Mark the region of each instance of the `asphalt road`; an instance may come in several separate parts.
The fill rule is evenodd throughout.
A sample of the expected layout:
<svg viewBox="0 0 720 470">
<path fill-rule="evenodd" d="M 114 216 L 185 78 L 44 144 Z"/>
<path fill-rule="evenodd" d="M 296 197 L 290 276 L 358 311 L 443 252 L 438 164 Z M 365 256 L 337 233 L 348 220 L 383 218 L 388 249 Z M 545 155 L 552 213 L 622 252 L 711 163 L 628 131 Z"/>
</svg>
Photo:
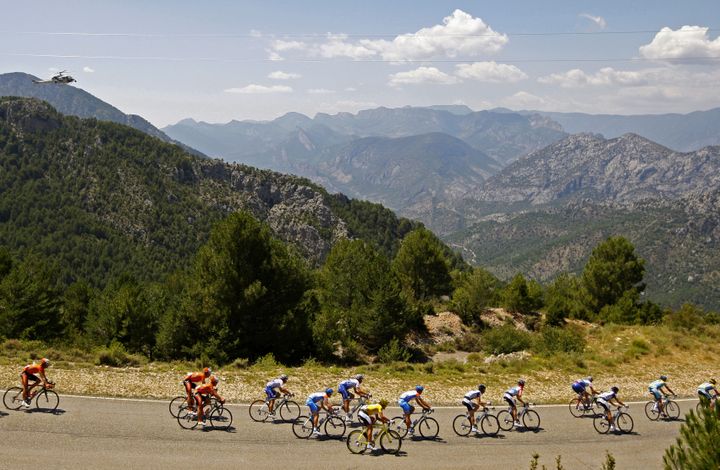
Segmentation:
<svg viewBox="0 0 720 470">
<path fill-rule="evenodd" d="M 342 441 L 325 439 L 300 440 L 293 435 L 289 424 L 255 423 L 250 420 L 246 406 L 229 406 L 234 415 L 234 428 L 229 431 L 182 430 L 170 415 L 166 403 L 161 402 L 62 397 L 57 414 L 0 410 L 0 469 L 46 468 L 53 469 L 175 469 L 209 467 L 214 469 L 237 468 L 311 468 L 315 469 L 374 468 L 478 468 L 527 469 L 533 452 L 541 455 L 540 463 L 555 469 L 554 458 L 560 453 L 565 469 L 600 468 L 608 449 L 616 459 L 618 469 L 660 468 L 665 448 L 675 441 L 681 422 L 650 422 L 644 415 L 641 404 L 633 404 L 629 410 L 635 421 L 635 429 L 632 435 L 599 435 L 593 427 L 591 418 L 572 418 L 566 407 L 537 407 L 541 420 L 541 431 L 534 432 L 507 431 L 495 438 L 479 437 L 458 437 L 452 430 L 452 419 L 462 409 L 437 409 L 433 416 L 440 422 L 440 437 L 435 441 L 404 440 L 400 455 L 351 455 Z M 680 402 L 683 413 L 695 402 Z M 392 417 L 399 413 L 399 408 L 392 408 L 388 414 Z"/>
</svg>

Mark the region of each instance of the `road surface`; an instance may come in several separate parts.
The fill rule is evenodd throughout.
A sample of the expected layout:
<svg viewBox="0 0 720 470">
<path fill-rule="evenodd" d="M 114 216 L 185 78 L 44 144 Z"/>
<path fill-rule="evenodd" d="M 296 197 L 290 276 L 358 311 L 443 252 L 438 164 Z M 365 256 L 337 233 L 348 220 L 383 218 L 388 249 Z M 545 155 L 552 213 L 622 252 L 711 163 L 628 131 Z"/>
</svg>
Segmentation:
<svg viewBox="0 0 720 470">
<path fill-rule="evenodd" d="M 215 469 L 258 468 L 310 468 L 314 469 L 375 468 L 449 468 L 527 469 L 533 452 L 541 455 L 540 463 L 555 469 L 554 458 L 560 453 L 565 469 L 600 468 L 608 449 L 616 459 L 618 469 L 660 468 L 665 448 L 675 441 L 681 422 L 651 422 L 644 416 L 642 404 L 631 404 L 630 412 L 636 422 L 633 435 L 599 435 L 593 427 L 591 418 L 572 418 L 567 407 L 536 407 L 541 417 L 541 429 L 538 433 L 511 431 L 494 438 L 480 437 L 459 438 L 452 430 L 452 419 L 462 409 L 437 409 L 433 416 L 440 422 L 440 437 L 434 441 L 404 440 L 400 455 L 351 455 L 342 441 L 323 439 L 300 440 L 293 435 L 289 424 L 255 423 L 250 420 L 245 405 L 229 405 L 234 414 L 234 428 L 229 431 L 182 430 L 169 414 L 166 402 L 69 397 L 63 395 L 58 413 L 31 412 L 0 410 L 0 469 L 48 468 L 53 469 L 177 469 L 206 467 Z M 683 413 L 695 402 L 680 402 Z M 400 413 L 398 408 L 390 408 L 389 417 Z"/>
</svg>

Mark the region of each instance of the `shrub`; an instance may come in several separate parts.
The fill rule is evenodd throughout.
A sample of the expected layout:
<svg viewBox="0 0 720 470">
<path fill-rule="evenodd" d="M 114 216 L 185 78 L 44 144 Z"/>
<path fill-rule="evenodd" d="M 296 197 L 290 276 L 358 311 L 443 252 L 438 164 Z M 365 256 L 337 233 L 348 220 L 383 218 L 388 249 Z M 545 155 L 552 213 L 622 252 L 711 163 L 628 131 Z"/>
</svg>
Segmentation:
<svg viewBox="0 0 720 470">
<path fill-rule="evenodd" d="M 500 327 L 488 330 L 483 335 L 484 350 L 492 354 L 505 354 L 519 351 L 527 349 L 531 346 L 531 334 L 517 329 L 511 325 L 507 324 Z"/>
<path fill-rule="evenodd" d="M 476 333 L 467 333 L 462 336 L 455 339 L 455 344 L 458 350 L 469 352 L 477 352 L 482 351 L 483 347 L 482 336 Z"/>
<path fill-rule="evenodd" d="M 397 338 L 394 338 L 379 349 L 377 356 L 377 360 L 382 363 L 405 362 L 409 360 L 412 355 L 408 349 L 403 346 Z"/>
<path fill-rule="evenodd" d="M 113 367 L 120 367 L 125 366 L 136 367 L 144 363 L 146 359 L 142 356 L 128 353 L 120 342 L 113 341 L 108 347 L 102 349 L 97 352 L 96 365 L 105 365 Z"/>
<path fill-rule="evenodd" d="M 254 366 L 260 369 L 272 369 L 278 367 L 279 365 L 272 353 L 268 353 L 255 361 Z"/>
<path fill-rule="evenodd" d="M 690 470 L 703 470 L 717 467 L 718 462 L 720 462 L 720 448 L 717 444 L 720 440 L 720 406 L 713 409 L 704 406 L 698 415 L 693 410 L 686 416 L 686 420 L 680 430 L 680 435 L 675 444 L 666 449 L 663 460 L 665 469 Z"/>
<path fill-rule="evenodd" d="M 547 326 L 543 328 L 535 343 L 535 349 L 539 352 L 549 354 L 560 352 L 569 353 L 581 353 L 587 345 L 583 331 L 579 328 L 568 326 L 564 328 Z"/>
<path fill-rule="evenodd" d="M 245 358 L 237 358 L 229 365 L 233 368 L 238 369 L 246 369 L 250 366 L 250 362 L 249 359 Z"/>
</svg>

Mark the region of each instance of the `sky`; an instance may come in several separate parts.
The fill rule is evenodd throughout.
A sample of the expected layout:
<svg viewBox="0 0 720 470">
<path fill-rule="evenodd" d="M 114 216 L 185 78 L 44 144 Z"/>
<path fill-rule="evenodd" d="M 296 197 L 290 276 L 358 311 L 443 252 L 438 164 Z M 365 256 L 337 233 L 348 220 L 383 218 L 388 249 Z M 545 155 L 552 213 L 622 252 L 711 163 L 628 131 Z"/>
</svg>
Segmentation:
<svg viewBox="0 0 720 470">
<path fill-rule="evenodd" d="M 0 73 L 22 71 L 44 78 L 65 69 L 79 81 L 74 84 L 126 112 L 143 116 L 160 128 L 186 118 L 209 122 L 272 119 L 291 111 L 305 114 L 351 112 L 381 106 L 394 107 L 463 104 L 477 110 L 500 107 L 551 111 L 624 114 L 688 112 L 720 106 L 720 5 L 719 1 L 513 0 L 498 1 L 350 0 L 317 1 L 241 0 L 236 1 L 94 0 L 32 1 L 0 0 Z"/>
</svg>

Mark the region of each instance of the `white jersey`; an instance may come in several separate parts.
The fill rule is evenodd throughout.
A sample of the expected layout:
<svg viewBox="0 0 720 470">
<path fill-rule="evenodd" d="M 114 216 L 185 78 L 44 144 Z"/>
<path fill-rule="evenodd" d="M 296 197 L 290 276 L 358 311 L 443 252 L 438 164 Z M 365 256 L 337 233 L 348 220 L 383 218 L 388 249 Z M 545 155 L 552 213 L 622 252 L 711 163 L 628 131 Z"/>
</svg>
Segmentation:
<svg viewBox="0 0 720 470">
<path fill-rule="evenodd" d="M 339 388 L 341 387 L 347 390 L 350 389 L 357 389 L 358 386 L 359 388 L 360 382 L 356 379 L 352 378 L 342 382 L 339 384 Z"/>
<path fill-rule="evenodd" d="M 608 402 L 611 400 L 616 398 L 616 393 L 611 391 L 607 391 L 609 392 L 604 392 L 598 395 L 598 399 L 601 400 Z"/>
<path fill-rule="evenodd" d="M 400 397 L 399 400 L 404 402 L 408 402 L 417 398 L 419 394 L 418 393 L 418 392 L 414 390 L 403 393 Z"/>
<path fill-rule="evenodd" d="M 505 395 L 512 396 L 510 397 L 515 397 L 519 395 L 521 393 L 522 389 L 518 384 L 505 392 Z"/>
<path fill-rule="evenodd" d="M 477 399 L 481 399 L 483 393 L 478 390 L 471 390 L 464 395 L 464 399 L 469 400 Z"/>
<path fill-rule="evenodd" d="M 275 390 L 276 389 L 282 388 L 284 383 L 281 378 L 277 378 L 268 382 L 265 387 L 268 388 Z"/>
</svg>

